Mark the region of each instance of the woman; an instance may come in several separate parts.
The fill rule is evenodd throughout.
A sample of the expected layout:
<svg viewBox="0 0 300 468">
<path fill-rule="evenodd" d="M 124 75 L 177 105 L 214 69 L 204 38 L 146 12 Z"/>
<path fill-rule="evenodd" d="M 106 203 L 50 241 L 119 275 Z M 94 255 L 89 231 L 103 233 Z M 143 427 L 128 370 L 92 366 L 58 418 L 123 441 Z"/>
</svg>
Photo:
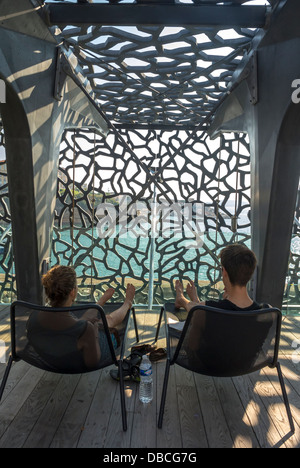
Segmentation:
<svg viewBox="0 0 300 468">
<path fill-rule="evenodd" d="M 35 350 L 49 366 L 67 371 L 83 371 L 87 369 L 98 368 L 99 362 L 111 357 L 105 333 L 99 329 L 99 320 L 96 309 L 87 310 L 79 319 L 72 313 L 71 308 L 77 296 L 77 284 L 76 273 L 72 267 L 64 266 L 55 266 L 43 276 L 42 281 L 50 306 L 55 308 L 62 307 L 66 308 L 66 312 L 39 311 L 32 313 L 27 324 L 27 332 L 28 340 Z M 127 287 L 125 302 L 119 309 L 106 316 L 108 327 L 113 328 L 122 323 L 128 311 L 132 306 L 135 293 L 135 288 L 130 283 Z M 109 288 L 97 303 L 102 306 L 114 295 L 114 289 Z M 115 341 L 114 346 L 118 347 Z"/>
</svg>

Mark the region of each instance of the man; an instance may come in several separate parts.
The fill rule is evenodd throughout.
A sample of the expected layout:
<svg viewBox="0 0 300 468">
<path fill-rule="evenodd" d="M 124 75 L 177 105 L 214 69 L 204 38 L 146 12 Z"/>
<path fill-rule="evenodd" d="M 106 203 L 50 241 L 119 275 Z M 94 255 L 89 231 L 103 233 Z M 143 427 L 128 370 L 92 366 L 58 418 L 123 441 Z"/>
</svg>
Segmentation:
<svg viewBox="0 0 300 468">
<path fill-rule="evenodd" d="M 223 299 L 218 301 L 212 301 L 200 302 L 193 281 L 187 286 L 187 293 L 190 299 L 185 299 L 182 285 L 178 280 L 176 284 L 176 308 L 183 307 L 188 312 L 195 306 L 199 305 L 228 310 L 229 314 L 220 314 L 201 310 L 201 306 L 195 310 L 185 334 L 180 353 L 180 358 L 184 364 L 189 366 L 197 372 L 209 375 L 224 375 L 233 367 L 234 371 L 230 370 L 229 372 L 240 372 L 240 369 L 247 369 L 256 364 L 262 348 L 267 339 L 270 327 L 273 322 L 272 315 L 269 320 L 262 320 L 258 327 L 257 320 L 246 320 L 247 326 L 235 329 L 231 311 L 237 312 L 237 317 L 241 317 L 241 312 L 247 312 L 261 309 L 260 305 L 251 299 L 248 294 L 247 285 L 254 273 L 257 263 L 254 253 L 244 245 L 228 245 L 221 251 L 220 258 L 222 270 L 222 275 L 225 288 Z M 177 338 L 181 336 L 180 327 L 174 327 L 170 322 L 170 335 Z M 247 343 L 251 336 L 250 346 L 243 347 L 243 343 Z"/>
<path fill-rule="evenodd" d="M 223 300 L 217 301 L 213 301 L 209 300 L 204 302 L 200 301 L 197 295 L 196 287 L 191 280 L 187 287 L 187 294 L 191 300 L 185 299 L 182 283 L 179 281 L 176 282 L 176 297 L 175 308 L 185 308 L 189 312 L 191 308 L 199 304 L 229 310 L 247 311 L 260 309 L 259 304 L 254 301 L 248 296 L 247 285 L 254 273 L 257 263 L 255 255 L 250 249 L 243 245 L 237 244 L 226 246 L 221 252 L 220 256 L 222 271 L 222 276 L 225 289 Z"/>
</svg>

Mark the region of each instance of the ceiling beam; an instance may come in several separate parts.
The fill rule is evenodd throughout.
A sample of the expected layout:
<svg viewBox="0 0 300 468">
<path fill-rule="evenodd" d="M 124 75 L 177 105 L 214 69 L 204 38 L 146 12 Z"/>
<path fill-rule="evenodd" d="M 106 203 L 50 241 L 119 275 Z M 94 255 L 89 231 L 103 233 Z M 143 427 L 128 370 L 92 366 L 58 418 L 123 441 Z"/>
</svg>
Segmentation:
<svg viewBox="0 0 300 468">
<path fill-rule="evenodd" d="M 201 131 L 207 131 L 208 127 L 204 125 L 202 126 L 198 125 L 178 124 L 167 124 L 163 123 L 159 124 L 144 123 L 120 124 L 116 123 L 114 125 L 116 129 L 121 130 L 128 130 L 126 131 L 135 130 L 147 130 L 177 131 L 175 130 L 182 131 L 191 131 L 191 132 L 196 130 Z"/>
<path fill-rule="evenodd" d="M 196 5 L 160 4 L 125 4 L 121 5 L 105 4 L 47 4 L 46 4 L 47 21 L 49 25 L 55 25 L 59 26 L 70 25 L 95 25 L 126 26 L 147 25 L 186 26 L 239 27 L 262 28 L 266 25 L 267 13 L 267 8 L 264 6 Z"/>
</svg>

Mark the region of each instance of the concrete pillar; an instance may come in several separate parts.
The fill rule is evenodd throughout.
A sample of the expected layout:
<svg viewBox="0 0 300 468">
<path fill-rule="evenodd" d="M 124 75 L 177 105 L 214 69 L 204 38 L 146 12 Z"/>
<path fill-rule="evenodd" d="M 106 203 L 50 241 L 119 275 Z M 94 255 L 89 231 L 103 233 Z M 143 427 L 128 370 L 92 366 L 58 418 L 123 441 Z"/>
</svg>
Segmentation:
<svg viewBox="0 0 300 468">
<path fill-rule="evenodd" d="M 18 298 L 37 303 L 42 303 L 41 273 L 43 261 L 50 256 L 52 229 L 56 196 L 59 149 L 62 135 L 66 128 L 88 127 L 92 126 L 101 130 L 105 125 L 80 87 L 69 77 L 65 77 L 61 87 L 61 99 L 54 99 L 57 59 L 57 44 L 35 11 L 30 17 L 30 25 L 24 29 L 24 19 L 21 13 L 23 8 L 27 13 L 32 5 L 28 0 L 18 0 L 18 5 L 5 0 L 0 7 L 11 13 L 14 7 L 18 8 L 19 14 L 7 16 L 13 17 L 13 21 L 2 22 L 0 29 L 0 79 L 4 79 L 6 86 L 6 103 L 0 104 L 0 112 L 4 126 L 13 236 L 13 242 Z"/>
<path fill-rule="evenodd" d="M 254 297 L 260 302 L 267 302 L 280 308 L 282 303 L 289 256 L 292 227 L 299 179 L 300 159 L 300 136 L 299 132 L 300 114 L 300 105 L 292 104 L 293 81 L 300 78 L 300 43 L 298 26 L 294 19 L 300 15 L 300 3 L 292 1 L 284 5 L 275 18 L 269 29 L 256 44 L 257 64 L 257 76 L 255 67 L 250 69 L 250 75 L 240 83 L 237 78 L 236 87 L 232 93 L 224 102 L 217 113 L 211 128 L 212 135 L 225 131 L 248 132 L 250 141 L 252 182 L 252 246 L 257 256 L 259 265 L 254 287 Z M 253 84 L 257 87 L 256 91 L 258 98 L 257 103 L 253 103 Z"/>
</svg>

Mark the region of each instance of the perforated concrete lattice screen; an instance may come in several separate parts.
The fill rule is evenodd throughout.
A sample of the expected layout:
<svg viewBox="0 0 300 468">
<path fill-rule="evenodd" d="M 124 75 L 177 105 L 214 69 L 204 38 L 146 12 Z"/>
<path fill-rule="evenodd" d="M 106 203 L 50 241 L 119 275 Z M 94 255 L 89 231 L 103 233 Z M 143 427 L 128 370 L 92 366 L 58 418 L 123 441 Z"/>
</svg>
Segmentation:
<svg viewBox="0 0 300 468">
<path fill-rule="evenodd" d="M 232 28 L 221 30 L 212 27 L 200 28 L 165 27 L 161 26 L 113 27 L 108 26 L 83 28 L 69 26 L 62 30 L 62 35 L 77 58 L 91 84 L 101 108 L 114 123 L 134 127 L 138 125 L 174 126 L 181 125 L 192 128 L 206 122 L 226 92 L 234 71 L 246 52 L 250 49 L 252 40 L 255 34 L 254 30 L 239 28 Z"/>
<path fill-rule="evenodd" d="M 0 126 L 0 280 L 0 302 L 11 302 L 15 296 L 15 283 L 13 259 L 12 238 L 11 219 L 9 198 L 7 173 L 5 149 L 5 142 L 3 129 Z"/>
<path fill-rule="evenodd" d="M 205 133 L 199 132 L 192 140 L 188 131 L 124 131 L 120 134 L 133 149 L 136 159 L 120 143 L 112 133 L 106 140 L 88 131 L 67 132 L 61 149 L 55 236 L 52 263 L 74 264 L 80 278 L 80 292 L 83 297 L 97 296 L 109 285 L 116 288 L 116 301 L 123 295 L 126 282 L 133 281 L 138 289 L 137 302 L 145 304 L 149 299 L 149 282 L 153 282 L 154 303 L 160 303 L 174 296 L 174 279 L 192 279 L 199 284 L 199 292 L 206 297 L 212 289 L 221 294 L 218 256 L 219 250 L 229 242 L 238 241 L 247 242 L 250 236 L 250 166 L 248 142 L 245 135 L 228 134 L 212 142 Z M 114 232 L 109 229 L 114 218 L 116 228 Z M 153 219 L 157 219 L 157 225 L 153 231 Z M 184 145 L 185 150 L 178 153 L 178 149 Z"/>
<path fill-rule="evenodd" d="M 134 281 L 138 289 L 137 303 L 161 303 L 174 297 L 174 280 L 191 278 L 199 284 L 199 292 L 205 297 L 213 293 L 220 294 L 219 249 L 228 243 L 237 240 L 248 242 L 250 235 L 250 160 L 248 143 L 246 135 L 225 135 L 211 142 L 206 132 L 215 110 L 230 89 L 234 73 L 244 56 L 250 51 L 257 29 L 252 27 L 210 25 L 173 27 L 164 25 L 125 25 L 121 25 L 59 24 L 64 46 L 76 56 L 102 110 L 119 132 L 111 131 L 106 141 L 87 132 L 66 133 L 61 153 L 55 237 L 52 262 L 73 263 L 81 276 L 80 291 L 83 297 L 95 297 L 108 285 L 116 287 L 116 301 L 123 295 L 126 281 Z M 162 208 L 176 204 L 176 208 L 168 212 Z M 166 222 L 175 227 L 171 235 L 165 236 L 170 230 Z M 243 1 L 225 2 L 229 5 L 249 3 Z M 106 223 L 108 219 L 117 225 L 114 230 Z M 215 5 L 219 2 L 200 2 L 196 4 Z M 102 222 L 102 232 L 99 237 L 99 226 Z"/>
</svg>

